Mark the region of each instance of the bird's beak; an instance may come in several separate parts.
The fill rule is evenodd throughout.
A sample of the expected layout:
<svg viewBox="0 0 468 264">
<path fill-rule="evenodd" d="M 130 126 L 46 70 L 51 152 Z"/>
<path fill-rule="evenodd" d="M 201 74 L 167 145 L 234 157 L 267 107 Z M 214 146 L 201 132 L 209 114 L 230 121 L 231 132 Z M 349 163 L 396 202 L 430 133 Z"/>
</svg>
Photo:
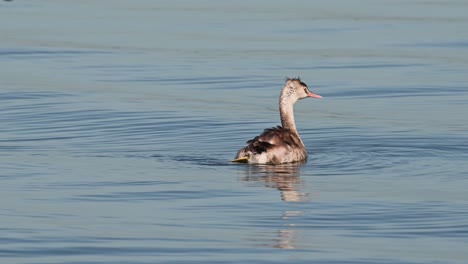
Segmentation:
<svg viewBox="0 0 468 264">
<path fill-rule="evenodd" d="M 311 98 L 318 98 L 318 99 L 323 97 L 319 95 L 311 92 L 309 91 L 307 91 L 307 96 Z"/>
</svg>

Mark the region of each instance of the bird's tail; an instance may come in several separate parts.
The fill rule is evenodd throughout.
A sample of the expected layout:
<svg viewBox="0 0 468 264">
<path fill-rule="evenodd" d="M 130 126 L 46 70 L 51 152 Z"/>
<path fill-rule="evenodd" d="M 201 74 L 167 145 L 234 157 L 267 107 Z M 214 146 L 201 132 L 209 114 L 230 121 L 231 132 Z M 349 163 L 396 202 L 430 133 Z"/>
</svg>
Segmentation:
<svg viewBox="0 0 468 264">
<path fill-rule="evenodd" d="M 248 163 L 249 157 L 247 156 L 243 156 L 245 157 L 238 158 L 231 161 L 232 162 L 244 163 Z"/>
</svg>

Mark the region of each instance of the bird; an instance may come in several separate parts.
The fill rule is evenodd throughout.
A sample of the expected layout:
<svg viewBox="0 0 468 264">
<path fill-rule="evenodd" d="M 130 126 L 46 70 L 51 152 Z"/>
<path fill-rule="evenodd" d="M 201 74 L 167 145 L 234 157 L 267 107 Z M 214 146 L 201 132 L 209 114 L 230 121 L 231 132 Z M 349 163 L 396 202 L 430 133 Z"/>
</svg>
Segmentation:
<svg viewBox="0 0 468 264">
<path fill-rule="evenodd" d="M 310 91 L 308 87 L 299 77 L 295 78 L 287 78 L 285 84 L 281 91 L 279 99 L 279 109 L 281 122 L 281 126 L 274 127 L 265 129 L 260 135 L 246 142 L 247 146 L 240 149 L 232 162 L 255 164 L 278 164 L 298 162 L 306 160 L 308 155 L 304 144 L 297 130 L 294 118 L 293 105 L 299 100 L 306 98 L 321 98 L 323 97 Z"/>
</svg>

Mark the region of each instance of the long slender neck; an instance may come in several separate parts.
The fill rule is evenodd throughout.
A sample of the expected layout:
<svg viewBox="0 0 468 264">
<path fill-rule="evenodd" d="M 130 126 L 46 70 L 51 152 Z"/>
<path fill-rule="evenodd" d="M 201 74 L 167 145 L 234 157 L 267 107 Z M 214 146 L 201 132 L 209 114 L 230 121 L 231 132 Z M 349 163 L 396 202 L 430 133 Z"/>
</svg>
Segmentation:
<svg viewBox="0 0 468 264">
<path fill-rule="evenodd" d="M 288 101 L 288 97 L 281 96 L 279 106 L 281 121 L 283 127 L 289 129 L 297 134 L 297 131 L 295 123 L 294 116 L 293 105 L 294 103 L 289 100 Z"/>
<path fill-rule="evenodd" d="M 302 145 L 302 147 L 305 151 L 305 146 L 296 128 L 294 117 L 294 113 L 293 108 L 294 103 L 287 99 L 290 99 L 281 97 L 279 107 L 282 126 L 282 127 L 290 130 L 291 132 L 299 142 L 298 143 Z"/>
</svg>

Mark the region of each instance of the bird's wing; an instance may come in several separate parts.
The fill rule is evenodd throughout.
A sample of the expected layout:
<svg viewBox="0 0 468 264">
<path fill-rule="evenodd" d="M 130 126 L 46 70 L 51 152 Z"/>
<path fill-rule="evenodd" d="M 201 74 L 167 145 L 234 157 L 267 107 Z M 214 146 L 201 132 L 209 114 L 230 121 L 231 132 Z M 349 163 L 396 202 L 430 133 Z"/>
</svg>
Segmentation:
<svg viewBox="0 0 468 264">
<path fill-rule="evenodd" d="M 296 134 L 291 132 L 291 130 L 279 126 L 271 128 L 265 129 L 263 133 L 253 139 L 247 141 L 248 145 L 246 149 L 254 153 L 260 154 L 261 153 L 267 151 L 271 148 L 282 147 L 286 147 L 290 146 L 291 147 L 300 146 L 300 140 Z"/>
</svg>

